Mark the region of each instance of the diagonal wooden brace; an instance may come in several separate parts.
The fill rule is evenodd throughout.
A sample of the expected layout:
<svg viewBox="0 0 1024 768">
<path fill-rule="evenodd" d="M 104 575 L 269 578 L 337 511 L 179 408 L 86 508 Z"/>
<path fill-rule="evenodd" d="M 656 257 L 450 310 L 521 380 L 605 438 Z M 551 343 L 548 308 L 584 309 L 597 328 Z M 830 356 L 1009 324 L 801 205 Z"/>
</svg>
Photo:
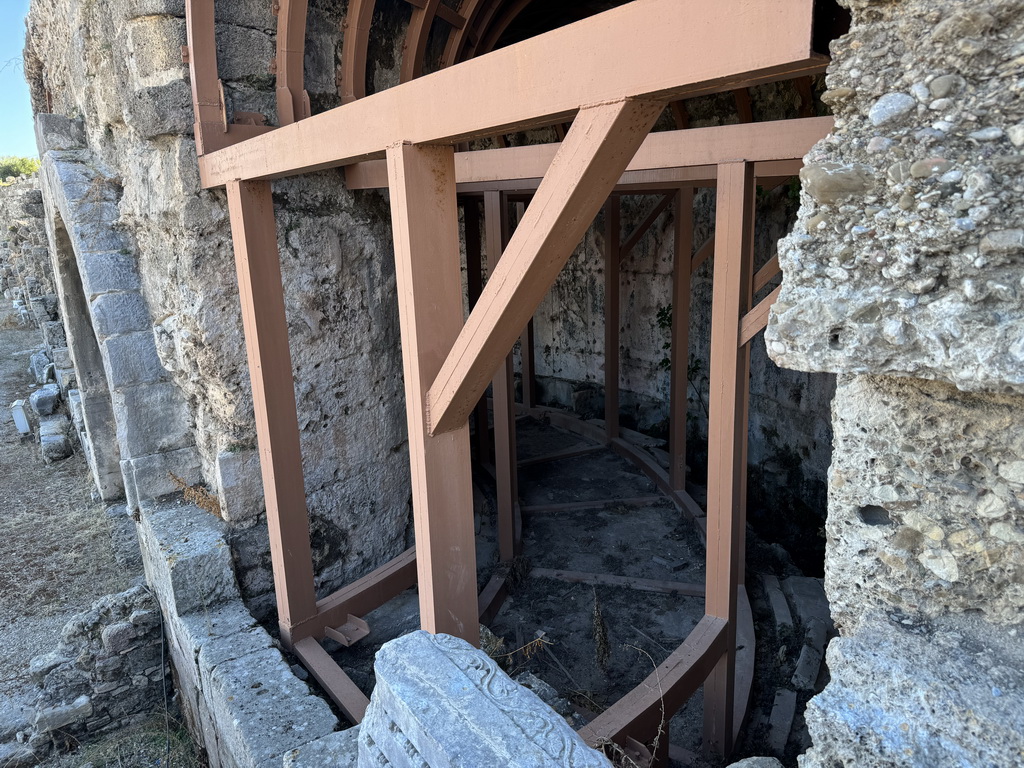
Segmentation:
<svg viewBox="0 0 1024 768">
<path fill-rule="evenodd" d="M 530 319 L 664 107 L 662 101 L 626 100 L 581 109 L 530 205 L 428 393 L 427 400 L 429 431 L 435 436 L 461 427 L 503 360 Z"/>
</svg>

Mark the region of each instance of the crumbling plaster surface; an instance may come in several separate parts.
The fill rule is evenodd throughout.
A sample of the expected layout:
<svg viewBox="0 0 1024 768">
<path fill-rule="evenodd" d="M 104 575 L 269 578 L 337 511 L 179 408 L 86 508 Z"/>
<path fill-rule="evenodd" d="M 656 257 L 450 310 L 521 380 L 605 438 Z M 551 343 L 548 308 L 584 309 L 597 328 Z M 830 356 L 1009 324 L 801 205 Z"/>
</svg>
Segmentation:
<svg viewBox="0 0 1024 768">
<path fill-rule="evenodd" d="M 800 759 L 802 768 L 858 766 L 1008 765 L 1021 761 L 1019 631 L 1024 618 L 1024 432 L 1024 353 L 1022 210 L 1024 123 L 1024 4 L 1016 0 L 977 3 L 849 0 L 853 21 L 850 33 L 834 42 L 826 98 L 836 113 L 836 130 L 807 156 L 798 224 L 779 245 L 785 283 L 765 336 L 769 353 L 782 367 L 841 373 L 833 406 L 834 450 L 830 474 L 826 585 L 840 635 L 827 651 L 832 683 L 808 705 L 807 722 L 815 746 Z"/>
</svg>

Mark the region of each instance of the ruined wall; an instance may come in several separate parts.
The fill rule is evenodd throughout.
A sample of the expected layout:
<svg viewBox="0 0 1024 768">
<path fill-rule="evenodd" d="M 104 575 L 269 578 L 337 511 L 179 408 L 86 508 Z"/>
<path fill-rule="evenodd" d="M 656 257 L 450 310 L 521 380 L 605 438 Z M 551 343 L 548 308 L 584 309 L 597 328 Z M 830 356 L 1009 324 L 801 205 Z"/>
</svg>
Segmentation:
<svg viewBox="0 0 1024 768">
<path fill-rule="evenodd" d="M 149 337 L 164 392 L 160 401 L 124 402 L 123 419 L 155 432 L 185 429 L 195 459 L 166 468 L 191 482 L 205 482 L 217 496 L 230 533 L 243 590 L 259 612 L 269 608 L 272 592 L 255 433 L 224 194 L 200 191 L 192 128 L 193 119 L 188 75 L 179 50 L 185 42 L 184 4 L 179 0 L 34 0 L 30 14 L 26 67 L 36 109 L 81 119 L 85 144 L 75 161 L 101 176 L 110 193 L 104 200 L 104 225 L 123 236 L 116 253 L 136 275 L 144 322 L 139 332 Z M 356 578 L 405 548 L 409 514 L 397 318 L 387 209 L 378 193 L 347 193 L 338 171 L 275 184 L 279 235 L 317 572 L 324 591 Z M 230 110 L 261 111 L 274 121 L 274 81 L 267 70 L 273 57 L 275 23 L 269 2 L 217 2 L 220 72 Z M 308 89 L 317 109 L 337 105 L 335 73 L 339 52 L 343 4 L 311 2 Z M 161 404 L 176 400 L 184 404 L 184 423 L 177 408 L 171 419 Z M 163 494 L 175 488 L 153 486 L 141 496 Z M 52 174 L 54 188 L 68 181 Z"/>
<path fill-rule="evenodd" d="M 771 355 L 782 366 L 841 374 L 833 407 L 835 449 L 830 477 L 826 585 L 840 635 L 827 652 L 833 682 L 808 707 L 807 720 L 815 746 L 801 761 L 801 766 L 1017 764 L 1024 749 L 1019 730 L 1024 682 L 1017 635 L 1024 616 L 1024 444 L 1020 427 L 1024 404 L 1022 211 L 1024 123 L 1024 4 L 1013 0 L 972 3 L 850 1 L 854 24 L 849 34 L 834 43 L 826 95 L 837 115 L 836 131 L 807 156 L 799 224 L 779 248 L 786 280 L 765 336 Z"/>
</svg>

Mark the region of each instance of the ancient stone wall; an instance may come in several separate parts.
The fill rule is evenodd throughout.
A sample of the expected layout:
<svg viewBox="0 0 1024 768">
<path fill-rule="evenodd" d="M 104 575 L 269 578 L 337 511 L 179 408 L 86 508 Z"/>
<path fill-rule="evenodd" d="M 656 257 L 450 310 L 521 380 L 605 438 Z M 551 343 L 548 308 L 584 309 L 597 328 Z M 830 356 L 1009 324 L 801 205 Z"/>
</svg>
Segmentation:
<svg viewBox="0 0 1024 768">
<path fill-rule="evenodd" d="M 772 357 L 782 366 L 841 374 L 833 407 L 835 447 L 830 477 L 826 585 L 840 635 L 827 652 L 833 681 L 808 707 L 807 720 L 815 746 L 801 761 L 802 766 L 1015 764 L 1024 750 L 1020 735 L 1022 678 L 1018 634 L 1024 618 L 1024 445 L 1021 427 L 1024 386 L 1024 242 L 1021 235 L 1024 145 L 1024 4 L 1011 0 L 978 3 L 850 0 L 854 27 L 834 44 L 826 96 L 836 113 L 836 131 L 813 150 L 804 169 L 801 220 L 779 247 L 785 280 L 765 337 Z"/>
<path fill-rule="evenodd" d="M 270 609 L 272 590 L 253 417 L 224 195 L 199 190 L 190 89 L 180 50 L 185 41 L 184 3 L 179 0 L 122 0 L 110 3 L 73 0 L 35 0 L 30 13 L 26 66 L 37 111 L 79 118 L 83 131 L 73 157 L 86 181 L 102 177 L 103 199 L 94 207 L 107 231 L 121 238 L 104 262 L 133 274 L 135 332 L 151 364 L 150 397 L 140 400 L 114 394 L 118 444 L 147 435 L 174 435 L 180 446 L 160 445 L 162 461 L 146 466 L 152 483 L 130 495 L 140 499 L 173 491 L 171 472 L 190 483 L 205 482 L 218 497 L 232 542 L 244 591 L 261 614 Z M 409 512 L 397 321 L 387 209 L 378 193 L 347 193 L 339 172 L 327 172 L 275 185 L 280 241 L 315 557 L 320 586 L 326 591 L 363 574 L 405 548 Z M 269 74 L 275 24 L 269 2 L 217 2 L 220 69 L 230 110 L 261 111 L 274 121 L 273 79 Z M 342 6 L 313 3 L 310 12 L 310 58 L 320 64 L 306 81 L 314 104 L 323 109 L 338 103 L 334 72 L 340 43 Z M 54 192 L 77 182 L 55 167 L 49 174 Z"/>
</svg>

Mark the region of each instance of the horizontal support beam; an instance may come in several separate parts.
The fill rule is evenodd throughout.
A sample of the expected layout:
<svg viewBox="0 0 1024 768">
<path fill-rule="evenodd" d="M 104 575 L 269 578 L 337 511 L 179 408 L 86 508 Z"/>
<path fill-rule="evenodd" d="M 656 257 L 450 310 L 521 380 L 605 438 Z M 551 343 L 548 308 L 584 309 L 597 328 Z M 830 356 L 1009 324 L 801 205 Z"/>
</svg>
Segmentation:
<svg viewBox="0 0 1024 768">
<path fill-rule="evenodd" d="M 772 4 L 750 0 L 718 0 L 712 10 L 701 0 L 639 0 L 331 110 L 200 158 L 202 185 L 206 188 L 219 187 L 232 180 L 281 178 L 381 156 L 387 147 L 402 141 L 417 144 L 453 144 L 488 135 L 566 121 L 583 106 L 639 98 L 664 102 L 815 73 L 824 69 L 828 58 L 811 52 L 813 0 L 775 0 Z"/>
<path fill-rule="evenodd" d="M 540 464 L 570 459 L 589 454 L 598 451 L 607 449 L 605 445 L 585 445 L 572 447 L 546 454 L 519 460 L 518 463 L 519 468 L 523 468 Z"/>
<path fill-rule="evenodd" d="M 312 622 L 317 625 L 311 633 L 315 637 L 322 637 L 326 627 L 344 624 L 349 614 L 361 617 L 384 604 L 405 590 L 417 584 L 415 547 L 413 547 L 364 577 L 322 599 L 317 602 L 318 617 Z"/>
<path fill-rule="evenodd" d="M 758 162 L 800 159 L 833 129 L 833 117 L 821 117 L 659 132 L 649 135 L 628 165 L 620 183 L 641 184 L 645 182 L 639 172 L 669 169 L 694 169 L 688 174 L 694 178 L 659 178 L 658 183 L 713 181 L 716 177 L 718 163 L 740 157 Z M 459 152 L 455 154 L 456 176 L 460 193 L 493 189 L 497 183 L 508 184 L 511 189 L 534 189 L 547 171 L 559 148 L 559 142 L 499 149 Z M 387 162 L 374 160 L 355 164 L 346 169 L 346 184 L 349 189 L 387 188 Z M 757 176 L 784 176 L 791 166 L 765 166 L 754 170 Z M 802 166 L 801 162 L 795 166 L 795 173 Z"/>
<path fill-rule="evenodd" d="M 369 700 L 334 660 L 313 637 L 307 637 L 295 643 L 293 651 L 302 663 L 353 725 L 359 724 L 364 717 Z"/>
<path fill-rule="evenodd" d="M 588 745 L 595 747 L 608 742 L 621 743 L 626 736 L 632 736 L 640 741 L 656 736 L 662 726 L 662 717 L 670 718 L 701 685 L 726 650 L 725 637 L 726 620 L 706 615 L 697 625 L 684 642 L 650 675 L 638 686 L 578 732 Z"/>
<path fill-rule="evenodd" d="M 744 315 L 740 323 L 739 343 L 741 347 L 750 341 L 762 330 L 766 327 L 771 306 L 775 303 L 781 291 L 781 286 L 779 286 L 756 306 Z"/>
<path fill-rule="evenodd" d="M 571 512 L 604 509 L 610 509 L 622 507 L 638 507 L 654 505 L 669 500 L 662 496 L 644 496 L 636 497 L 618 498 L 527 506 L 522 506 L 521 511 L 525 514 L 533 514 Z M 604 450 L 607 446 L 599 446 Z"/>
<path fill-rule="evenodd" d="M 704 584 L 697 584 L 618 576 L 596 573 L 591 573 L 539 568 L 531 568 L 530 576 L 584 584 L 623 587 L 643 591 L 667 594 L 674 594 L 703 597 L 705 593 Z"/>
</svg>

